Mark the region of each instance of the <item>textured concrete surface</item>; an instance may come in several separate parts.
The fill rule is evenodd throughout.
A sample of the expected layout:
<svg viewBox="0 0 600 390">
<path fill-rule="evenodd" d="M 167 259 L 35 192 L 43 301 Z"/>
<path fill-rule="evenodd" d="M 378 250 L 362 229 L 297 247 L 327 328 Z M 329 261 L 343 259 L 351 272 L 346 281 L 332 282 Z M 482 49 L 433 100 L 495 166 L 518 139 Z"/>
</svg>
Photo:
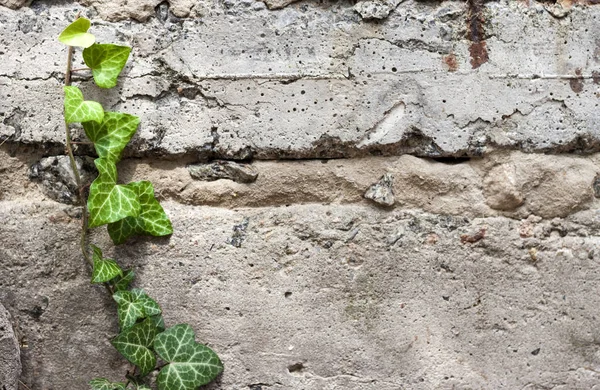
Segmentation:
<svg viewBox="0 0 600 390">
<path fill-rule="evenodd" d="M 225 179 L 210 182 L 193 180 L 183 161 L 125 160 L 120 165 L 123 179 L 150 178 L 174 224 L 175 234 L 169 239 L 138 239 L 121 248 L 112 248 L 104 229 L 96 229 L 92 240 L 124 265 L 139 268 L 138 286 L 145 288 L 163 305 L 168 324 L 189 320 L 198 331 L 198 337 L 219 352 L 227 369 L 213 389 L 291 389 L 590 388 L 600 383 L 598 349 L 600 216 L 595 195 L 597 156 L 545 156 L 514 152 L 453 164 L 412 157 L 293 162 L 252 162 L 258 181 L 244 184 Z M 43 182 L 30 181 L 28 173 L 42 153 L 25 147 L 0 157 L 0 178 L 11 184 L 0 191 L 0 231 L 3 238 L 0 300 L 16 315 L 23 339 L 23 381 L 33 388 L 82 388 L 89 376 L 102 375 L 116 379 L 128 368 L 107 341 L 118 329 L 113 304 L 102 288 L 89 286 L 89 271 L 78 254 L 79 209 L 47 199 Z M 386 172 L 394 175 L 395 207 L 381 208 L 362 196 Z"/>
<path fill-rule="evenodd" d="M 133 45 L 133 55 L 118 89 L 102 96 L 92 87 L 89 74 L 82 72 L 78 79 L 86 96 L 99 99 L 109 109 L 122 109 L 142 117 L 141 132 L 128 152 L 135 155 L 151 153 L 186 154 L 232 158 L 337 157 L 372 154 L 479 155 L 492 146 L 533 151 L 586 151 L 598 149 L 600 111 L 597 106 L 600 89 L 600 40 L 592 32 L 600 30 L 600 6 L 555 4 L 565 16 L 555 17 L 546 2 L 527 1 L 455 2 L 403 1 L 381 22 L 365 21 L 349 1 L 297 2 L 274 12 L 258 1 L 171 1 L 171 7 L 157 1 L 89 1 L 89 9 L 73 4 L 39 2 L 18 10 L 0 9 L 0 137 L 26 143 L 62 144 L 60 82 L 67 50 L 53 38 L 79 10 L 92 19 L 98 40 Z M 184 4 L 190 5 L 187 19 L 176 16 L 186 14 Z M 131 22 L 128 17 L 136 17 L 146 23 Z"/>
<path fill-rule="evenodd" d="M 114 305 L 103 289 L 89 285 L 89 271 L 77 252 L 80 210 L 73 205 L 73 181 L 65 165 L 61 93 L 66 51 L 54 38 L 79 11 L 91 19 L 99 41 L 133 45 L 132 57 L 116 90 L 98 91 L 85 71 L 73 76 L 88 98 L 100 100 L 106 108 L 140 115 L 142 123 L 119 166 L 122 181 L 151 179 L 176 231 L 170 239 L 137 239 L 115 249 L 103 229 L 95 229 L 91 240 L 124 265 L 137 267 L 137 282 L 162 304 L 167 323 L 191 322 L 199 339 L 220 354 L 226 370 L 210 390 L 581 389 L 600 389 L 600 237 L 600 37 L 600 5 L 591 0 L 534 1 L 308 0 L 112 0 L 50 1 L 0 0 L 0 302 L 12 314 L 23 363 L 22 383 L 34 390 L 83 389 L 94 375 L 119 380 L 128 367 L 108 342 L 117 330 Z M 76 146 L 86 182 L 94 176 L 89 145 Z M 74 130 L 75 140 L 84 141 L 82 131 Z"/>
<path fill-rule="evenodd" d="M 527 218 L 530 214 L 546 218 L 564 217 L 576 211 L 599 208 L 600 202 L 597 195 L 600 166 L 600 153 L 586 156 L 528 154 L 520 152 L 499 152 L 486 157 L 467 160 L 446 160 L 440 161 L 412 156 L 300 161 L 255 161 L 250 164 L 229 164 L 229 168 L 238 166 L 244 174 L 222 171 L 222 163 L 203 165 L 187 164 L 187 160 L 126 159 L 119 164 L 120 178 L 125 182 L 141 180 L 151 180 L 159 197 L 190 205 L 205 205 L 235 208 L 244 207 L 277 206 L 306 203 L 365 204 L 364 195 L 386 175 L 394 176 L 385 186 L 394 196 L 394 207 L 401 209 L 420 209 L 431 213 L 469 216 L 504 216 L 512 218 Z M 8 147 L 0 148 L 0 200 L 42 199 L 46 196 L 64 203 L 71 203 L 75 193 L 67 191 L 72 178 L 60 165 L 48 163 L 58 159 L 41 158 L 41 151 L 31 152 L 26 148 L 18 148 L 11 158 Z M 204 173 L 223 174 L 225 179 L 198 180 L 195 169 L 200 166 L 217 167 Z M 87 170 L 84 178 L 94 177 L 95 173 Z M 255 181 L 246 184 L 250 172 Z M 41 171 L 47 164 L 51 171 Z"/>
<path fill-rule="evenodd" d="M 592 388 L 599 383 L 598 333 L 600 220 L 597 210 L 578 213 L 562 220 L 451 217 L 412 211 L 386 211 L 364 206 L 293 205 L 289 207 L 228 210 L 220 208 L 182 206 L 168 201 L 164 206 L 174 222 L 175 234 L 170 240 L 143 240 L 108 253 L 139 270 L 138 286 L 144 286 L 162 304 L 168 324 L 191 321 L 199 337 L 219 353 L 227 367 L 216 388 L 332 389 L 531 388 Z M 3 286 L 1 298 L 17 316 L 26 338 L 23 381 L 34 388 L 84 388 L 85 379 L 96 374 L 116 378 L 127 369 L 107 341 L 118 330 L 113 305 L 102 288 L 89 286 L 88 271 L 77 253 L 77 220 L 70 217 L 74 210 L 52 202 L 1 202 L 0 223 L 6 244 L 1 251 L 6 266 L 0 277 Z M 248 219 L 239 248 L 228 243 L 234 233 L 233 227 Z M 95 235 L 93 241 L 109 248 L 105 233 Z M 484 239 L 471 239 L 485 229 Z"/>
<path fill-rule="evenodd" d="M 0 303 L 0 388 L 3 390 L 18 390 L 18 381 L 21 374 L 21 367 L 19 343 L 13 330 L 12 319 L 10 315 L 3 305 Z"/>
</svg>

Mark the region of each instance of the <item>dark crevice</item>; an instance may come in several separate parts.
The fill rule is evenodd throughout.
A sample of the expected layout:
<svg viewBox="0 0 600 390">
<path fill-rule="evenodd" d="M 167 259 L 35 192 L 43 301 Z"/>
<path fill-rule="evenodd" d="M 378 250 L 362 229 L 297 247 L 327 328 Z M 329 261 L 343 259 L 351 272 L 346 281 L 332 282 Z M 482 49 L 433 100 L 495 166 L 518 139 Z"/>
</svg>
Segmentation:
<svg viewBox="0 0 600 390">
<path fill-rule="evenodd" d="M 456 165 L 470 162 L 472 159 L 472 157 L 453 157 L 449 156 L 451 157 L 435 157 L 430 159 L 432 160 L 441 163 L 451 165 Z"/>
</svg>

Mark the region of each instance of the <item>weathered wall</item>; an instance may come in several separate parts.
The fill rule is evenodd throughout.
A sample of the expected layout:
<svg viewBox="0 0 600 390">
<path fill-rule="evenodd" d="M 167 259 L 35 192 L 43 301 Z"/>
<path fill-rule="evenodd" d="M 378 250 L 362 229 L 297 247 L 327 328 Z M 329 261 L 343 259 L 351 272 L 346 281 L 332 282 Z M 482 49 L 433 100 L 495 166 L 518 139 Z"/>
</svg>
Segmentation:
<svg viewBox="0 0 600 390">
<path fill-rule="evenodd" d="M 189 320 L 201 340 L 220 353 L 227 369 L 212 389 L 564 389 L 600 387 L 600 238 L 600 153 L 600 8 L 595 0 L 449 1 L 135 0 L 30 1 L 0 0 L 0 301 L 12 315 L 23 364 L 22 382 L 33 389 L 82 389 L 92 376 L 120 377 L 127 367 L 107 341 L 117 330 L 113 304 L 103 289 L 89 286 L 88 272 L 76 249 L 80 211 L 73 203 L 73 185 L 65 162 L 61 91 L 66 51 L 54 38 L 78 11 L 91 19 L 98 40 L 133 45 L 132 57 L 117 88 L 99 92 L 84 72 L 74 78 L 86 96 L 101 101 L 105 108 L 140 115 L 142 123 L 119 168 L 123 179 L 152 179 L 176 230 L 170 239 L 141 239 L 106 252 L 139 270 L 138 286 L 146 288 L 162 304 L 168 324 Z M 76 148 L 88 181 L 93 177 L 87 145 Z M 104 230 L 97 229 L 92 240 L 111 249 Z"/>
</svg>

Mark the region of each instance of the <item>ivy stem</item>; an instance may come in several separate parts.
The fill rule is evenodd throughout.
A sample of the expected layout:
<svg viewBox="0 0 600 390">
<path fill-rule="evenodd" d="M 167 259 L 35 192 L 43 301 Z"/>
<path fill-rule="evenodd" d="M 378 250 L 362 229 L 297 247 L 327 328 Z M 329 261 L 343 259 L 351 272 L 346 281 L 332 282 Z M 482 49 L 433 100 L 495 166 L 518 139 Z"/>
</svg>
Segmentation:
<svg viewBox="0 0 600 390">
<path fill-rule="evenodd" d="M 90 68 L 86 67 L 82 68 L 75 68 L 71 70 L 71 72 L 82 71 L 87 71 L 91 70 Z"/>
<path fill-rule="evenodd" d="M 79 200 L 82 207 L 82 226 L 80 243 L 82 254 L 89 265 L 93 267 L 93 262 L 89 255 L 87 248 L 87 232 L 88 228 L 87 213 L 87 208 L 85 204 L 84 193 L 81 177 L 73 152 L 73 143 L 69 126 L 65 119 L 66 147 L 73 173 L 74 173 L 75 179 L 79 194 Z M 65 86 L 71 86 L 72 58 L 74 49 L 71 45 L 68 48 L 68 55 L 65 76 Z"/>
<path fill-rule="evenodd" d="M 81 251 L 86 261 L 93 269 L 94 263 L 89 254 L 87 243 L 88 223 L 88 212 L 85 197 L 85 188 L 83 185 L 80 172 L 77 166 L 73 151 L 73 142 L 69 125 L 65 118 L 65 126 L 66 148 L 69 157 L 70 163 L 75 179 L 78 190 L 78 196 L 80 204 L 82 208 L 82 224 L 80 242 Z M 74 49 L 72 46 L 68 46 L 68 52 L 66 69 L 65 74 L 65 86 L 71 86 L 72 60 Z M 109 294 L 112 296 L 114 292 L 112 286 L 105 282 L 104 285 Z"/>
</svg>

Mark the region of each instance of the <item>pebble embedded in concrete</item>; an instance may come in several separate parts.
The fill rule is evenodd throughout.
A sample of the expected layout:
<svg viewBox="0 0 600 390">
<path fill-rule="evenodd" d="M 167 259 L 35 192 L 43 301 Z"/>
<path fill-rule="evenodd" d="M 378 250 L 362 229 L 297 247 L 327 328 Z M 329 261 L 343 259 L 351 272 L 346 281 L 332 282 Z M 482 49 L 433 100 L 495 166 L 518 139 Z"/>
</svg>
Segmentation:
<svg viewBox="0 0 600 390">
<path fill-rule="evenodd" d="M 393 189 L 393 182 L 394 178 L 392 174 L 386 172 L 381 178 L 378 182 L 374 184 L 365 192 L 364 197 L 373 201 L 378 204 L 385 206 L 393 206 L 395 202 L 394 194 Z"/>
<path fill-rule="evenodd" d="M 383 19 L 387 17 L 391 11 L 393 7 L 386 1 L 377 0 L 373 1 L 361 1 L 357 3 L 353 8 L 360 14 L 363 19 Z"/>
<path fill-rule="evenodd" d="M 44 192 L 47 196 L 56 201 L 69 204 L 77 204 L 79 196 L 75 177 L 71 168 L 69 157 L 65 155 L 61 156 L 53 156 L 43 158 L 30 167 L 29 178 L 36 181 L 40 182 Z M 88 157 L 82 158 L 77 156 L 75 160 L 81 175 L 82 182 L 86 185 L 91 183 L 95 176 L 96 172 L 92 159 Z"/>
<path fill-rule="evenodd" d="M 208 181 L 213 181 L 221 179 L 227 179 L 241 183 L 251 183 L 257 180 L 258 174 L 252 167 L 250 164 L 244 164 L 231 161 L 213 161 L 209 163 L 195 164 L 187 166 L 190 174 L 194 179 Z"/>
</svg>

